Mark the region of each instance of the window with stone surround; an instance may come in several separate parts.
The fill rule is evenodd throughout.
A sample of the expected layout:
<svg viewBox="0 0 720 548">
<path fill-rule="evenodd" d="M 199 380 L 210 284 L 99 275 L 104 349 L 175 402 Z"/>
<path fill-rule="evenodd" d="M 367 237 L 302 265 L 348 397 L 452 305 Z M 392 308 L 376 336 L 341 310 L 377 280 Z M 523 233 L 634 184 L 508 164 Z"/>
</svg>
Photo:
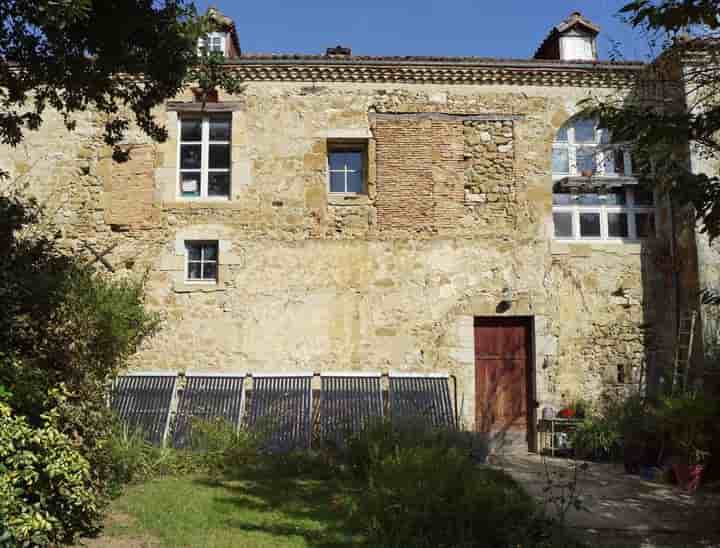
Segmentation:
<svg viewBox="0 0 720 548">
<path fill-rule="evenodd" d="M 366 176 L 367 154 L 367 146 L 365 142 L 335 141 L 328 141 L 328 176 L 329 192 L 333 194 L 348 194 L 355 195 L 367 193 Z"/>
<path fill-rule="evenodd" d="M 632 175 L 632 161 L 628 145 L 612 143 L 607 131 L 599 128 L 595 120 L 584 118 L 574 118 L 559 130 L 553 144 L 552 168 L 553 184 L 553 217 L 555 238 L 561 240 L 583 240 L 614 241 L 637 240 L 655 236 L 655 209 L 653 193 L 639 187 L 636 180 Z"/>
<path fill-rule="evenodd" d="M 217 241 L 185 241 L 186 261 L 185 278 L 186 282 L 205 283 L 217 283 L 218 279 L 218 257 L 219 247 Z"/>
<path fill-rule="evenodd" d="M 231 115 L 227 114 L 197 115 L 187 114 L 179 117 L 178 121 L 179 127 L 178 164 L 179 168 L 178 181 L 178 197 L 185 199 L 229 199 L 231 175 L 231 140 L 232 128 Z"/>
</svg>

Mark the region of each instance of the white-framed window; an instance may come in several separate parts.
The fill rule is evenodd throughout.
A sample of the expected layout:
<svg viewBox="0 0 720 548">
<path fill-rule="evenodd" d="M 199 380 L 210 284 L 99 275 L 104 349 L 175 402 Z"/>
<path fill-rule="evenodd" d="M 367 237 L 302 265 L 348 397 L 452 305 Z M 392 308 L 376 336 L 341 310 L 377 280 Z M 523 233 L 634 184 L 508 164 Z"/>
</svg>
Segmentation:
<svg viewBox="0 0 720 548">
<path fill-rule="evenodd" d="M 212 32 L 203 37 L 199 38 L 198 43 L 198 52 L 200 55 L 204 51 L 218 53 L 225 55 L 226 49 L 227 34 L 219 32 Z"/>
<path fill-rule="evenodd" d="M 217 241 L 185 241 L 186 258 L 185 279 L 187 282 L 204 283 L 217 283 L 218 279 L 218 259 L 219 247 Z"/>
<path fill-rule="evenodd" d="M 596 57 L 593 37 L 586 34 L 576 33 L 567 35 L 560 37 L 560 58 L 563 60 L 584 60 L 586 61 L 595 60 Z"/>
<path fill-rule="evenodd" d="M 556 133 L 552 151 L 553 207 L 554 237 L 559 240 L 621 241 L 647 238 L 655 235 L 655 205 L 653 193 L 638 186 L 632 174 L 632 160 L 629 145 L 612 143 L 608 131 L 599 128 L 596 120 L 578 117 L 571 120 Z"/>
<path fill-rule="evenodd" d="M 178 147 L 178 196 L 184 199 L 229 199 L 231 189 L 231 116 L 223 114 L 200 116 L 186 115 L 180 116 L 178 130 L 180 137 Z"/>
<path fill-rule="evenodd" d="M 354 143 L 340 142 L 328 144 L 328 176 L 329 192 L 335 194 L 366 194 L 366 145 L 362 143 Z"/>
<path fill-rule="evenodd" d="M 610 135 L 607 130 L 598 128 L 596 121 L 588 118 L 575 118 L 560 129 L 556 135 L 553 145 L 552 154 L 552 171 L 554 180 L 570 177 L 632 177 L 632 159 L 629 145 L 611 143 Z"/>
<path fill-rule="evenodd" d="M 554 237 L 559 240 L 580 240 L 613 241 L 638 240 L 656 235 L 654 198 L 653 193 L 640 188 L 624 187 L 609 189 L 603 192 L 572 191 L 564 189 L 556 182 L 553 192 L 553 207 Z"/>
</svg>

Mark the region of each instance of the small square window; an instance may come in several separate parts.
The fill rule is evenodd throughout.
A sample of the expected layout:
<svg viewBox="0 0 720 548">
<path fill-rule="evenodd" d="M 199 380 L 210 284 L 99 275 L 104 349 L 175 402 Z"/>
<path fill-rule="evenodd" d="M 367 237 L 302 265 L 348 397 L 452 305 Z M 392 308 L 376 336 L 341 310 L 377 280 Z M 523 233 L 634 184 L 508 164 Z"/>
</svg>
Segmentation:
<svg viewBox="0 0 720 548">
<path fill-rule="evenodd" d="M 207 282 L 216 283 L 218 280 L 218 242 L 186 242 L 186 259 L 187 263 L 186 274 L 187 281 L 192 282 Z"/>
<path fill-rule="evenodd" d="M 366 192 L 366 172 L 365 168 L 366 160 L 366 150 L 364 144 L 330 143 L 328 149 L 329 191 L 333 193 L 362 194 Z"/>
<path fill-rule="evenodd" d="M 227 34 L 219 32 L 213 32 L 207 34 L 207 35 L 198 39 L 198 53 L 201 54 L 206 51 L 216 53 L 223 55 L 225 54 L 225 45 Z"/>
</svg>

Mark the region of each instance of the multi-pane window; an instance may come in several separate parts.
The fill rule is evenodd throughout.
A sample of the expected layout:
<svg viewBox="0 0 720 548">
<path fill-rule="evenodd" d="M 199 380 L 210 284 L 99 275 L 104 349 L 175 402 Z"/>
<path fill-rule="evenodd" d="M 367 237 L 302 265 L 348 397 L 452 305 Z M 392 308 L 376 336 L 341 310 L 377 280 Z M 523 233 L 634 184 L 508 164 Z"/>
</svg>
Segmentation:
<svg viewBox="0 0 720 548">
<path fill-rule="evenodd" d="M 636 184 L 618 185 L 623 179 L 632 184 L 632 164 L 629 147 L 611 143 L 608 132 L 598 127 L 595 120 L 576 117 L 558 131 L 553 145 L 552 168 L 553 182 L 553 217 L 555 238 L 566 240 L 633 240 L 655 236 L 655 211 L 653 193 L 639 188 Z M 608 186 L 613 187 L 603 191 Z"/>
<path fill-rule="evenodd" d="M 557 182 L 553 194 L 553 215 L 555 238 L 565 240 L 631 240 L 651 237 L 655 235 L 655 223 L 653 193 L 642 189 L 625 187 L 609 190 L 603 193 L 585 192 L 571 192 L 563 189 Z"/>
<path fill-rule="evenodd" d="M 179 195 L 184 198 L 211 198 L 228 199 L 230 194 L 231 134 L 231 117 L 227 115 L 213 115 L 201 117 L 184 116 L 180 119 L 179 170 Z"/>
<path fill-rule="evenodd" d="M 607 130 L 598 128 L 595 120 L 584 118 L 578 118 L 563 126 L 558 132 L 553 146 L 552 165 L 553 176 L 555 180 L 570 176 L 616 177 L 621 176 L 632 176 L 632 161 L 629 147 L 625 145 L 612 144 Z"/>
<path fill-rule="evenodd" d="M 201 53 L 204 51 L 225 54 L 225 46 L 226 34 L 224 33 L 213 32 L 206 35 L 198 40 L 198 48 Z"/>
<path fill-rule="evenodd" d="M 365 192 L 365 149 L 361 146 L 337 145 L 332 145 L 329 149 L 328 156 L 329 178 L 329 189 L 331 193 L 361 194 Z"/>
<path fill-rule="evenodd" d="M 218 278 L 218 242 L 205 242 L 189 241 L 185 243 L 186 247 L 186 280 L 192 282 L 217 282 Z"/>
</svg>

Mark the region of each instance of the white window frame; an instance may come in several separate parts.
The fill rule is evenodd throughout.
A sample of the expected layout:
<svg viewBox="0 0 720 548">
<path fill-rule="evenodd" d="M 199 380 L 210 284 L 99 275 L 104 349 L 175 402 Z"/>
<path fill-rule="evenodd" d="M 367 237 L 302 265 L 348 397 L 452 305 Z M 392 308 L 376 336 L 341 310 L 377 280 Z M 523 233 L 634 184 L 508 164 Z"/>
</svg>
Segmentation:
<svg viewBox="0 0 720 548">
<path fill-rule="evenodd" d="M 553 236 L 556 241 L 565 242 L 575 242 L 579 241 L 590 242 L 617 242 L 640 241 L 644 240 L 637 235 L 636 213 L 649 213 L 653 215 L 655 220 L 655 234 L 651 234 L 650 238 L 657 234 L 657 217 L 655 205 L 635 205 L 635 189 L 631 187 L 624 187 L 625 205 L 589 204 L 553 205 L 551 213 L 572 213 L 572 237 L 556 236 L 553 228 Z M 580 236 L 580 213 L 600 213 L 601 237 Z M 628 227 L 628 237 L 609 236 L 608 213 L 623 213 L 627 215 Z"/>
<path fill-rule="evenodd" d="M 184 272 L 185 283 L 192 284 L 198 284 L 215 285 L 219 283 L 220 267 L 220 250 L 219 241 L 215 240 L 184 240 L 184 261 L 185 265 Z M 201 276 L 204 269 L 202 265 L 207 264 L 215 264 L 216 270 L 216 274 L 215 278 L 209 279 L 191 279 L 189 275 L 190 265 L 191 262 L 201 264 Z M 200 261 L 195 260 L 191 261 L 189 257 L 189 247 L 193 245 L 201 246 L 201 257 Z M 203 246 L 208 246 L 213 244 L 216 248 L 216 260 L 205 260 Z"/>
<path fill-rule="evenodd" d="M 211 32 L 198 39 L 198 54 L 201 55 L 205 52 L 210 53 L 215 52 L 220 53 L 224 56 L 226 56 L 227 33 L 217 32 Z M 213 40 L 220 40 L 220 49 L 212 49 Z M 210 48 L 207 47 L 209 43 Z"/>
<path fill-rule="evenodd" d="M 655 220 L 655 232 L 651 237 L 657 234 L 657 216 L 654 196 L 653 205 L 635 205 L 635 183 L 624 186 L 625 205 L 612 205 L 602 202 L 603 188 L 603 180 L 610 184 L 620 178 L 634 180 L 630 147 L 626 144 L 612 144 L 609 135 L 604 134 L 605 130 L 599 130 L 595 121 L 593 140 L 588 142 L 575 142 L 575 122 L 588 120 L 576 118 L 566 124 L 567 141 L 554 140 L 552 150 L 566 150 L 568 157 L 568 172 L 552 172 L 553 184 L 568 178 L 583 177 L 577 166 L 577 153 L 579 149 L 586 148 L 594 149 L 596 170 L 592 175 L 592 183 L 589 187 L 598 186 L 595 192 L 601 195 L 601 204 L 578 204 L 562 205 L 553 204 L 552 213 L 570 213 L 572 217 L 572 237 L 556 236 L 553 227 L 553 238 L 558 241 L 573 242 L 581 241 L 592 242 L 618 242 L 639 241 L 644 239 L 638 236 L 636 222 L 636 213 L 651 213 Z M 580 213 L 599 213 L 601 233 L 599 237 L 580 236 Z M 628 237 L 609 236 L 609 217 L 610 213 L 623 213 L 627 215 L 628 229 Z M 624 174 L 619 174 L 614 171 L 614 155 L 619 149 L 623 154 Z M 594 191 L 583 188 L 578 193 Z"/>
<path fill-rule="evenodd" d="M 567 141 L 554 141 L 552 146 L 553 150 L 567 150 L 568 156 L 568 172 L 553 172 L 553 182 L 568 177 L 583 176 L 577 167 L 577 149 L 588 148 L 595 149 L 595 158 L 596 170 L 592 177 L 633 177 L 633 167 L 630 147 L 626 144 L 611 144 L 609 137 L 606 144 L 602 142 L 602 131 L 595 127 L 593 142 L 575 143 L 575 125 L 570 122 L 567 126 Z M 624 174 L 618 174 L 614 172 L 614 155 L 619 149 L 623 154 Z M 610 161 L 608 165 L 612 166 L 612 171 L 606 171 L 606 156 L 610 156 Z"/>
<path fill-rule="evenodd" d="M 230 123 L 230 135 L 232 139 L 232 117 L 215 114 L 198 116 L 190 115 L 178 116 L 177 133 L 178 137 L 177 158 L 177 171 L 176 192 L 178 199 L 192 201 L 204 200 L 213 201 L 228 201 L 232 194 L 232 140 L 220 141 L 216 140 L 210 141 L 210 118 L 226 118 Z M 181 153 L 182 145 L 201 145 L 201 169 L 182 169 L 182 158 Z M 228 168 L 209 168 L 209 159 L 210 145 L 227 145 L 229 149 L 229 156 L 230 160 Z M 208 196 L 209 173 L 228 173 L 228 194 L 221 196 Z M 183 172 L 194 173 L 200 172 L 200 196 L 184 196 L 181 189 Z M 189 119 L 201 120 L 201 141 L 182 141 L 182 122 Z"/>
<path fill-rule="evenodd" d="M 327 154 L 327 185 L 328 193 L 333 196 L 362 196 L 367 195 L 368 162 L 367 145 L 367 141 L 337 141 L 328 143 Z M 333 153 L 341 153 L 344 152 L 356 152 L 361 155 L 362 163 L 362 192 L 353 192 L 347 190 L 347 173 L 357 173 L 357 170 L 348 170 L 346 165 L 345 170 L 332 170 L 330 166 L 330 158 Z M 331 173 L 345 173 L 345 190 L 338 192 L 332 191 L 331 182 Z"/>
</svg>

